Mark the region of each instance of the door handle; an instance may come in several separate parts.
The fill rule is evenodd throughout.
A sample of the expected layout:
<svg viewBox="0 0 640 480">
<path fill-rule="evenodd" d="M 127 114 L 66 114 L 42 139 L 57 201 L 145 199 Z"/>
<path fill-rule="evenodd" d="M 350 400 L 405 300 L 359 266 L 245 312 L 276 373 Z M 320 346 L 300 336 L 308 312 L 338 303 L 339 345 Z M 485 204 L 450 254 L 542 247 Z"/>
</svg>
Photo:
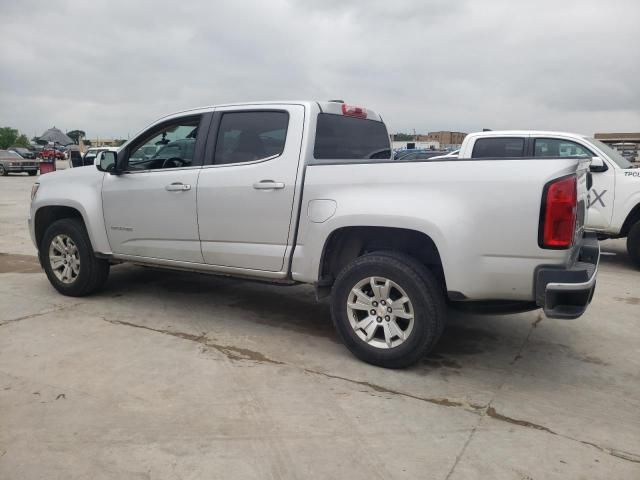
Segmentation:
<svg viewBox="0 0 640 480">
<path fill-rule="evenodd" d="M 187 184 L 184 184 L 180 182 L 175 182 L 173 183 L 165 186 L 165 190 L 170 191 L 187 191 L 191 189 L 191 185 Z"/>
<path fill-rule="evenodd" d="M 261 181 L 253 184 L 253 188 L 259 190 L 265 190 L 284 189 L 285 187 L 285 183 L 279 182 L 275 182 L 272 180 L 263 180 Z"/>
</svg>

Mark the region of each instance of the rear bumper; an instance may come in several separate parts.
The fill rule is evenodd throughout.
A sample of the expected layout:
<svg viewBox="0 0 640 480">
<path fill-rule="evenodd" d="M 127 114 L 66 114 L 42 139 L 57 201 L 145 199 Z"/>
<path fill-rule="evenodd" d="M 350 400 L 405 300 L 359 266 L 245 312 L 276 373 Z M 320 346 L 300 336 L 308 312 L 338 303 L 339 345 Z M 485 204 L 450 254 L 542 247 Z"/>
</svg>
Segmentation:
<svg viewBox="0 0 640 480">
<path fill-rule="evenodd" d="M 576 319 L 585 312 L 593 296 L 595 289 L 598 265 L 600 257 L 600 247 L 595 233 L 586 233 L 579 246 L 579 252 L 577 260 L 571 267 L 541 266 L 535 271 L 535 282 L 536 304 L 544 309 L 546 316 L 550 318 L 569 319 Z"/>
</svg>

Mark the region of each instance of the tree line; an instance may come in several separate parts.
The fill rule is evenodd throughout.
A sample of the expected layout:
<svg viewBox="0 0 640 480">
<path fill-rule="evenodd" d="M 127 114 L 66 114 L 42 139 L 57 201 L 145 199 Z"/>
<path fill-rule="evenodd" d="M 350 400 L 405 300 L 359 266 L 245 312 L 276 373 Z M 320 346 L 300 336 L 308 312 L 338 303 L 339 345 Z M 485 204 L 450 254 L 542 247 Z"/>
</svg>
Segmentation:
<svg viewBox="0 0 640 480">
<path fill-rule="evenodd" d="M 11 147 L 19 147 L 30 148 L 30 143 L 28 138 L 26 135 L 22 134 L 16 129 L 9 127 L 0 127 L 0 149 L 7 149 Z"/>
<path fill-rule="evenodd" d="M 0 127 L 0 149 L 7 149 L 13 147 L 31 148 L 31 143 L 26 135 L 21 133 L 17 129 L 10 127 Z M 85 139 L 86 135 L 85 131 L 76 129 L 66 133 L 67 136 L 73 140 L 74 144 L 78 145 L 82 137 L 84 146 L 91 146 L 91 142 Z M 31 141 L 40 145 L 45 145 L 47 141 L 42 141 L 37 137 L 33 137 Z M 116 141 L 118 146 L 124 144 L 127 140 L 121 139 Z"/>
</svg>

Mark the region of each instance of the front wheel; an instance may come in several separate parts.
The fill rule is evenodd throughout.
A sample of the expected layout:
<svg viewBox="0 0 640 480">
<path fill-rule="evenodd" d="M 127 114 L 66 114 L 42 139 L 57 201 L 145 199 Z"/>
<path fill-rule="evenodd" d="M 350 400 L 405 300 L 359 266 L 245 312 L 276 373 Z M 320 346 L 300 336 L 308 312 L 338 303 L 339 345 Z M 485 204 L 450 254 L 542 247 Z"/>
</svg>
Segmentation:
<svg viewBox="0 0 640 480">
<path fill-rule="evenodd" d="M 4 166 L 0 164 L 0 176 L 6 176 L 8 175 L 8 171 L 4 168 Z"/>
<path fill-rule="evenodd" d="M 640 269 L 640 220 L 633 225 L 629 231 L 627 238 L 627 250 L 630 257 L 634 264 Z"/>
<path fill-rule="evenodd" d="M 337 278 L 332 290 L 331 305 L 332 317 L 337 331 L 346 346 L 355 356 L 368 363 L 388 368 L 402 368 L 412 365 L 431 350 L 442 333 L 445 317 L 444 292 L 433 274 L 413 258 L 400 253 L 380 252 L 365 255 L 354 260 L 344 268 Z"/>
<path fill-rule="evenodd" d="M 37 172 L 35 171 L 28 171 L 29 176 L 35 176 Z"/>
<path fill-rule="evenodd" d="M 67 218 L 56 221 L 47 228 L 40 246 L 40 253 L 41 261 L 50 282 L 56 290 L 64 295 L 76 297 L 88 295 L 100 289 L 107 279 L 109 271 L 109 263 L 105 260 L 96 258 L 93 252 L 89 238 L 82 222 L 76 219 Z"/>
</svg>

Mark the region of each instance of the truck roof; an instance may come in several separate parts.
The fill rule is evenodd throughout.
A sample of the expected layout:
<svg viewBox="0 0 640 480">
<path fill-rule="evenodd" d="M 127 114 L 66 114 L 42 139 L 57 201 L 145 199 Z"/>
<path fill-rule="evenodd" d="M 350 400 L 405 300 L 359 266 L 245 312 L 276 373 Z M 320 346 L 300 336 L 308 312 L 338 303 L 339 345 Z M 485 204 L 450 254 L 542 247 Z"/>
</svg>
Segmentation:
<svg viewBox="0 0 640 480">
<path fill-rule="evenodd" d="M 365 118 L 369 120 L 382 121 L 382 116 L 373 110 L 357 105 L 337 100 L 322 101 L 304 100 L 283 100 L 277 101 L 262 101 L 248 102 L 226 103 L 187 109 L 169 114 L 162 117 L 157 120 L 167 119 L 171 117 L 191 113 L 202 113 L 213 110 L 214 108 L 239 106 L 238 107 L 254 106 L 258 107 L 262 106 L 283 105 L 302 105 L 309 109 L 318 108 L 321 113 L 343 114 L 343 105 L 361 108 L 366 114 Z"/>
<path fill-rule="evenodd" d="M 497 137 L 502 136 L 560 136 L 570 138 L 581 139 L 589 136 L 587 135 L 567 132 L 557 131 L 531 130 L 493 130 L 489 131 L 486 131 L 470 133 L 469 136 Z"/>
</svg>

